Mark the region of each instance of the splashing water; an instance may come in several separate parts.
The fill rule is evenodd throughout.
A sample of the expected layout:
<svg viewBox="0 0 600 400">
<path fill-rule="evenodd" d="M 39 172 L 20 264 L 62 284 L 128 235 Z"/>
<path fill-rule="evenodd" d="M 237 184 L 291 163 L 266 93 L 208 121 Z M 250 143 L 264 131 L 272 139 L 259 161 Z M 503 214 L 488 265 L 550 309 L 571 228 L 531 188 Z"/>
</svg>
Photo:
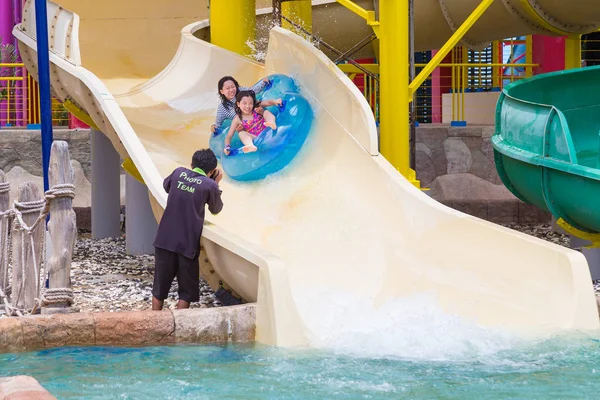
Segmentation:
<svg viewBox="0 0 600 400">
<path fill-rule="evenodd" d="M 389 300 L 378 307 L 372 299 L 359 298 L 352 294 L 324 289 L 320 291 L 304 288 L 293 296 L 297 299 L 298 310 L 306 325 L 313 328 L 310 340 L 312 346 L 330 349 L 343 354 L 364 357 L 397 357 L 419 360 L 444 360 L 471 359 L 497 353 L 523 343 L 523 340 L 504 331 L 482 327 L 456 316 L 450 315 L 443 311 L 432 293 L 423 293 L 406 298 Z"/>
</svg>

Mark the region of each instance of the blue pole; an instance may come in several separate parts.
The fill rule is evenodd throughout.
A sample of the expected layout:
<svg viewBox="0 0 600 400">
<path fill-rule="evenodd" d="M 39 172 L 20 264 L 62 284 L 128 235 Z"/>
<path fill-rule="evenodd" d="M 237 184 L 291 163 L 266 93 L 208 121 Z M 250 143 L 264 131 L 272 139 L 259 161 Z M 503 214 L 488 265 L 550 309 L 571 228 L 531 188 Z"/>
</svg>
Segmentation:
<svg viewBox="0 0 600 400">
<path fill-rule="evenodd" d="M 50 87 L 49 53 L 48 44 L 48 34 L 47 13 L 46 0 L 35 0 L 36 27 L 37 35 L 38 76 L 39 89 L 40 93 L 41 119 L 41 130 L 42 160 L 44 183 L 44 189 L 46 192 L 49 188 L 48 174 L 51 146 L 53 141 L 52 124 L 51 96 Z"/>
</svg>

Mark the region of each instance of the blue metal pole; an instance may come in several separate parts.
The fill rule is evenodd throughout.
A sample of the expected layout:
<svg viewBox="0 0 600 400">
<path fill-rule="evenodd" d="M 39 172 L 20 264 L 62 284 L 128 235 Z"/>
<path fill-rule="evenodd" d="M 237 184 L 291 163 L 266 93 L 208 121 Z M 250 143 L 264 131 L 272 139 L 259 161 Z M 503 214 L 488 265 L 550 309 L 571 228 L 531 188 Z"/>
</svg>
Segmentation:
<svg viewBox="0 0 600 400">
<path fill-rule="evenodd" d="M 37 35 L 38 76 L 39 89 L 40 93 L 41 121 L 42 164 L 43 168 L 44 186 L 46 192 L 49 188 L 48 172 L 51 147 L 53 141 L 51 100 L 48 37 L 47 11 L 46 0 L 35 0 L 36 27 Z"/>
</svg>

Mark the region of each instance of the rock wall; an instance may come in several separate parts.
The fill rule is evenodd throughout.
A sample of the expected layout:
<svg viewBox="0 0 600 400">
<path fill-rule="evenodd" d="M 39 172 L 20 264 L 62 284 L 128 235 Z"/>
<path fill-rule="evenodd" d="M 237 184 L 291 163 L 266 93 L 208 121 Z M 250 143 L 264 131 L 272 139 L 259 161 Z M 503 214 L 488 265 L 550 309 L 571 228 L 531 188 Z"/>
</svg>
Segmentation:
<svg viewBox="0 0 600 400">
<path fill-rule="evenodd" d="M 30 174 L 42 177 L 41 140 L 40 131 L 32 130 L 10 130 L 2 129 L 0 132 L 0 169 L 7 173 L 15 166 L 19 166 Z M 90 135 L 90 130 L 54 130 L 53 134 L 54 140 L 62 140 L 68 142 L 71 158 L 79 163 L 86 179 L 90 180 L 91 168 Z"/>
<path fill-rule="evenodd" d="M 7 179 L 11 184 L 10 195 L 10 204 L 16 199 L 19 184 L 28 181 L 34 182 L 43 190 L 43 179 L 40 131 L 18 129 L 13 130 L 1 129 L 0 134 L 0 169 L 6 173 Z M 62 140 L 68 143 L 72 166 L 74 170 L 74 182 L 76 189 L 76 194 L 73 204 L 77 217 L 78 229 L 91 230 L 91 214 L 90 210 L 91 204 L 91 163 L 90 130 L 75 130 L 54 130 L 53 134 L 54 140 Z M 121 176 L 121 204 L 125 205 L 125 176 L 123 170 Z"/>
<path fill-rule="evenodd" d="M 421 124 L 416 131 L 416 172 L 422 186 L 430 189 L 429 194 L 432 198 L 460 211 L 494 222 L 501 223 L 517 222 L 522 223 L 550 221 L 551 215 L 520 201 L 502 184 L 495 167 L 491 137 L 495 131 L 493 126 L 450 127 L 437 124 Z"/>
</svg>

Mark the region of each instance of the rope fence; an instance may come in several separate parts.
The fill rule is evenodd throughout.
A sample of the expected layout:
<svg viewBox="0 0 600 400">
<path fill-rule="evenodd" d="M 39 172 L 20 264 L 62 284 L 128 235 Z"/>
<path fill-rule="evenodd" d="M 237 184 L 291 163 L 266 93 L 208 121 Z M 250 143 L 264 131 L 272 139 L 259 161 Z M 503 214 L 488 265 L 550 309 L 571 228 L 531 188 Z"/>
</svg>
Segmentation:
<svg viewBox="0 0 600 400">
<path fill-rule="evenodd" d="M 3 305 L 5 316 L 19 316 L 38 313 L 41 308 L 50 306 L 69 307 L 73 304 L 73 293 L 68 280 L 62 279 L 66 272 L 68 278 L 74 240 L 67 239 L 65 244 L 65 233 L 70 233 L 74 228 L 74 213 L 72 209 L 72 200 L 75 196 L 75 186 L 71 183 L 55 183 L 39 200 L 39 189 L 31 181 L 19 186 L 19 199 L 14 201 L 11 208 L 0 211 L 0 311 Z M 65 142 L 58 142 L 62 146 L 55 152 L 57 141 L 52 146 L 51 159 L 51 168 L 58 164 L 70 168 L 68 151 Z M 52 209 L 53 218 L 49 228 L 54 255 L 48 263 L 46 257 L 46 220 Z M 4 174 L 0 170 L 0 207 L 7 207 L 10 188 L 10 182 L 3 182 Z M 72 169 L 55 175 L 60 178 L 69 177 L 72 183 Z M 67 163 L 52 163 L 54 157 L 66 157 Z M 53 285 L 52 274 L 59 275 L 61 284 L 56 285 L 56 278 Z M 45 288 L 44 281 L 48 274 L 50 287 Z M 51 170 L 51 185 L 53 175 Z M 69 253 L 66 259 L 64 253 Z"/>
</svg>

